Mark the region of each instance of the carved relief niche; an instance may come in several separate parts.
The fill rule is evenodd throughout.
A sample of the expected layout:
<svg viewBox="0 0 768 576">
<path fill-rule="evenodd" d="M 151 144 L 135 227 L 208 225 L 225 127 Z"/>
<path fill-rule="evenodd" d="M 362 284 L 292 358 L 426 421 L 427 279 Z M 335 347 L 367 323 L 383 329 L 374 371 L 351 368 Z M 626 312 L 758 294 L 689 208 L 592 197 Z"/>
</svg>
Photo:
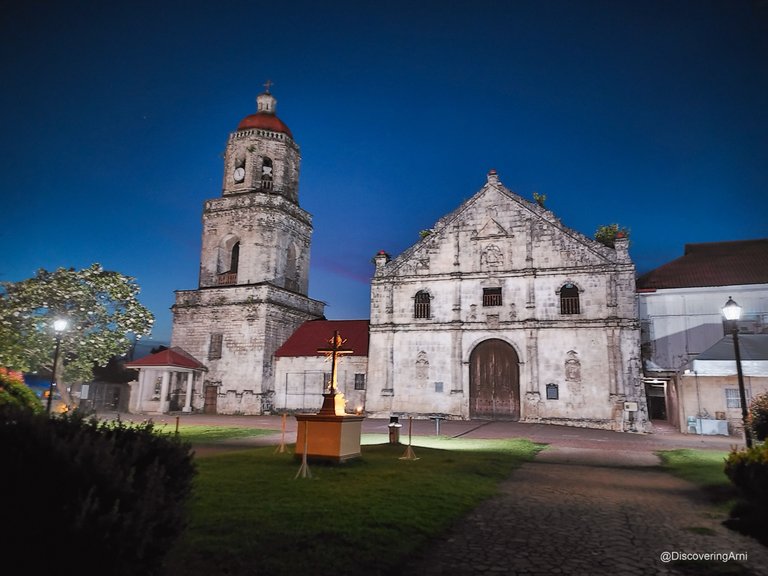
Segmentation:
<svg viewBox="0 0 768 576">
<path fill-rule="evenodd" d="M 488 244 L 483 249 L 480 256 L 480 265 L 482 270 L 487 270 L 494 271 L 504 267 L 504 256 L 500 248 L 495 244 Z"/>
<path fill-rule="evenodd" d="M 581 364 L 578 358 L 578 353 L 573 350 L 567 351 L 567 357 L 565 361 L 565 380 L 571 382 L 581 382 Z"/>
<path fill-rule="evenodd" d="M 429 376 L 429 363 L 426 351 L 421 351 L 417 354 L 417 358 L 415 362 L 415 380 L 417 381 L 417 385 L 422 386 L 424 385 Z"/>
</svg>

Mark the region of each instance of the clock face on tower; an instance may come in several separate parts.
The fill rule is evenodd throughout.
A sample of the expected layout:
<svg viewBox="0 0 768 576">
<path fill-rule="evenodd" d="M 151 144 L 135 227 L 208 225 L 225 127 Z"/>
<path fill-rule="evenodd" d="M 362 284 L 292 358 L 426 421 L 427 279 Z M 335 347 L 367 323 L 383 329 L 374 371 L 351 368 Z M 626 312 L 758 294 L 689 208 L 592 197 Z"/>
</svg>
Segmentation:
<svg viewBox="0 0 768 576">
<path fill-rule="evenodd" d="M 244 168 L 240 167 L 239 167 L 237 168 L 236 168 L 233 175 L 236 182 L 241 182 L 244 180 L 245 172 Z"/>
</svg>

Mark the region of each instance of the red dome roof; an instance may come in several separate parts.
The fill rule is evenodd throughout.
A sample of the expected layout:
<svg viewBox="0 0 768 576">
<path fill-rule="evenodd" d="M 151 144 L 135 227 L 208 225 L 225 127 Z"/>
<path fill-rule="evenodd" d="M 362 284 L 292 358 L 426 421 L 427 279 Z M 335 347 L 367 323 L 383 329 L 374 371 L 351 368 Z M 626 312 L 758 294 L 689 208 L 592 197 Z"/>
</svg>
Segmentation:
<svg viewBox="0 0 768 576">
<path fill-rule="evenodd" d="M 292 138 L 292 134 L 288 127 L 274 114 L 262 112 L 257 112 L 246 117 L 238 123 L 237 131 L 255 129 L 262 129 L 286 134 Z"/>
</svg>

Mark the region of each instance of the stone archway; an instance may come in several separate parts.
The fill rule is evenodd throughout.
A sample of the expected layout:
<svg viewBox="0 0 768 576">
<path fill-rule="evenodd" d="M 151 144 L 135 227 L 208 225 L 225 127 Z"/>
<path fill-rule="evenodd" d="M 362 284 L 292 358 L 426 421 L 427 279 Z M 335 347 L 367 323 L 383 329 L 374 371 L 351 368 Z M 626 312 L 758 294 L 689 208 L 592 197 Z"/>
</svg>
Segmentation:
<svg viewBox="0 0 768 576">
<path fill-rule="evenodd" d="M 480 419 L 518 420 L 520 415 L 519 359 L 514 347 L 500 339 L 490 339 L 482 342 L 476 346 L 470 355 L 470 404 L 469 408 L 470 418 Z"/>
</svg>

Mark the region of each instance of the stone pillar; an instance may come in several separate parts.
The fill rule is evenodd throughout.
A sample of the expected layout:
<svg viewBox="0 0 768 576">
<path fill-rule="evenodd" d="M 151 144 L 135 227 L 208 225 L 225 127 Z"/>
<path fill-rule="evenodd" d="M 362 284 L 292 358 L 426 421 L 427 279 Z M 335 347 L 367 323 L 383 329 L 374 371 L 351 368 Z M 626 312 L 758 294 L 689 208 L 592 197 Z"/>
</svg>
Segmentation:
<svg viewBox="0 0 768 576">
<path fill-rule="evenodd" d="M 140 414 L 143 410 L 143 401 L 146 387 L 146 383 L 145 385 L 148 370 L 144 369 L 139 369 L 138 388 L 136 396 L 134 402 L 134 411 Z"/>
<path fill-rule="evenodd" d="M 165 370 L 163 373 L 161 388 L 160 399 L 160 413 L 164 414 L 168 412 L 168 400 L 167 398 L 169 389 L 170 375 L 170 370 Z"/>
<path fill-rule="evenodd" d="M 539 392 L 538 371 L 539 364 L 538 355 L 537 329 L 529 329 L 527 332 L 527 354 L 528 356 L 527 361 L 529 364 L 529 376 L 530 380 L 528 386 L 530 392 Z"/>
<path fill-rule="evenodd" d="M 191 405 L 193 388 L 194 372 L 190 371 L 187 375 L 187 384 L 185 404 L 183 408 L 183 412 L 187 413 L 192 412 L 192 407 Z"/>
</svg>

